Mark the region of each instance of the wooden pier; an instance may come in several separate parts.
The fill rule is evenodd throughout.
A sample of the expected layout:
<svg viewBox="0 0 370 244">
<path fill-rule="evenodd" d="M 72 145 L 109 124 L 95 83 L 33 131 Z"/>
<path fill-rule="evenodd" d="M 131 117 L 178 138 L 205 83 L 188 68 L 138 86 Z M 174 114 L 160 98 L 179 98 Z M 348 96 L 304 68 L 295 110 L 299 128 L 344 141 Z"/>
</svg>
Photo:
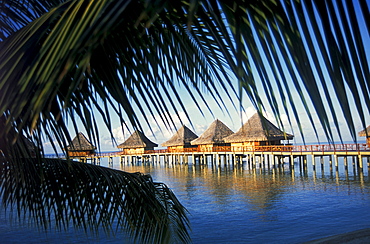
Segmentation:
<svg viewBox="0 0 370 244">
<path fill-rule="evenodd" d="M 311 157 L 312 166 L 315 170 L 316 165 L 324 166 L 324 158 L 329 158 L 330 168 L 334 167 L 338 170 L 338 158 L 343 157 L 344 161 L 344 165 L 347 169 L 349 160 L 357 167 L 359 171 L 364 168 L 364 164 L 370 168 L 370 144 L 328 144 L 326 145 L 291 145 L 259 146 L 235 147 L 225 146 L 213 147 L 212 150 L 199 150 L 199 148 L 183 148 L 176 150 L 163 149 L 155 150 L 147 150 L 142 153 L 129 154 L 121 152 L 101 153 L 86 156 L 74 157 L 84 162 L 90 161 L 95 164 L 100 164 L 100 158 L 108 158 L 108 163 L 113 165 L 113 158 L 119 157 L 121 164 L 153 163 L 176 164 L 188 164 L 190 160 L 194 164 L 239 164 L 245 162 L 252 167 L 268 168 L 281 166 L 283 164 L 288 163 L 290 167 L 294 168 L 294 165 L 298 163 L 301 168 L 307 167 L 307 158 Z M 321 159 L 318 162 L 317 158 Z"/>
</svg>

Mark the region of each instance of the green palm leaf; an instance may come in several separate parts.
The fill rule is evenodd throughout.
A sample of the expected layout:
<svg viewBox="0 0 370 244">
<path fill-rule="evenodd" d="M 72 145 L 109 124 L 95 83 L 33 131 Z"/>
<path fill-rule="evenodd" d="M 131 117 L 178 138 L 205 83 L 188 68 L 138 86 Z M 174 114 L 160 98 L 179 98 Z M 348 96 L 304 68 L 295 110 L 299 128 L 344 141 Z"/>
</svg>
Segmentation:
<svg viewBox="0 0 370 244">
<path fill-rule="evenodd" d="M 26 137 L 35 144 L 38 158 L 43 156 L 41 145 L 48 141 L 56 148 L 65 148 L 71 140 L 70 133 L 78 133 L 81 123 L 92 141 L 99 145 L 99 115 L 112 136 L 112 115 L 117 115 L 122 124 L 130 124 L 136 129 L 158 114 L 168 128 L 175 127 L 171 112 L 187 111 L 178 87 L 183 87 L 199 110 L 203 105 L 213 114 L 204 94 L 209 94 L 221 109 L 228 110 L 221 95 L 221 88 L 229 99 L 237 98 L 239 105 L 243 107 L 242 99 L 245 94 L 258 111 L 271 110 L 282 128 L 281 111 L 287 113 L 291 124 L 296 121 L 303 139 L 302 120 L 299 110 L 302 106 L 318 139 L 318 126 L 314 123 L 317 117 L 328 140 L 333 141 L 335 137 L 331 124 L 332 120 L 341 139 L 340 114 L 344 115 L 345 122 L 354 140 L 356 135 L 353 116 L 358 116 L 364 129 L 370 111 L 368 54 L 365 50 L 369 40 L 369 4 L 365 1 L 305 1 L 301 0 L 235 1 L 224 0 L 204 1 L 121 1 L 99 0 L 51 1 L 24 0 L 20 1 L 1 1 L 0 6 L 1 39 L 0 48 L 0 148 L 6 164 L 10 163 L 19 164 L 14 170 L 21 170 L 23 160 L 31 155 L 22 137 Z M 74 132 L 68 131 L 68 123 L 72 124 Z M 157 227 L 146 233 L 154 234 Z M 186 237 L 186 232 L 180 232 L 180 236 Z M 179 225 L 185 221 L 177 219 Z M 44 164 L 38 161 L 41 169 Z M 92 166 L 91 171 L 99 170 Z"/>
</svg>

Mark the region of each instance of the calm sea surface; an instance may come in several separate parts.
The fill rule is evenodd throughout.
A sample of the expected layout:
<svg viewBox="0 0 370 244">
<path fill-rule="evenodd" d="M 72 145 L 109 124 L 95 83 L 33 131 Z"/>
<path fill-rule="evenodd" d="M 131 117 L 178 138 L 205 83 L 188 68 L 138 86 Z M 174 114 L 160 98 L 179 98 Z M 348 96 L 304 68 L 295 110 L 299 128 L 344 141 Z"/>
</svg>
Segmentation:
<svg viewBox="0 0 370 244">
<path fill-rule="evenodd" d="M 350 157 L 348 171 L 344 169 L 343 161 L 340 159 L 339 170 L 331 169 L 327 161 L 323 169 L 317 160 L 315 171 L 309 159 L 307 171 L 301 170 L 297 162 L 293 173 L 287 163 L 281 169 L 250 169 L 245 161 L 242 165 L 195 165 L 191 163 L 187 165 L 158 164 L 134 165 L 128 165 L 120 166 L 117 157 L 113 163 L 113 168 L 130 172 L 141 172 L 150 174 L 155 181 L 166 183 L 174 192 L 189 211 L 192 230 L 191 236 L 194 243 L 298 243 L 370 227 L 370 184 L 368 168 L 365 160 L 362 174 L 352 167 L 352 162 Z M 5 213 L 1 210 L 0 219 L 0 243 L 120 243 L 125 242 L 124 235 L 119 233 L 114 236 L 108 236 L 103 233 L 98 237 L 94 237 L 81 231 L 76 231 L 72 229 L 66 233 L 53 231 L 45 233 L 32 226 L 16 223 L 5 217 Z M 108 167 L 107 161 L 102 160 L 101 165 Z"/>
</svg>

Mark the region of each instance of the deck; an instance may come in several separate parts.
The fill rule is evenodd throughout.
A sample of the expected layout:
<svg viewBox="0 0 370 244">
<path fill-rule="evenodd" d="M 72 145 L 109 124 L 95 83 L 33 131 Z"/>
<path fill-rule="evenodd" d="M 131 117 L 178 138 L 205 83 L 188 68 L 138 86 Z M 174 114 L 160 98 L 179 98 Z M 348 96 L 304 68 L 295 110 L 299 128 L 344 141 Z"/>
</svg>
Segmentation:
<svg viewBox="0 0 370 244">
<path fill-rule="evenodd" d="M 332 144 L 310 145 L 283 145 L 261 146 L 232 147 L 228 146 L 220 146 L 207 150 L 199 150 L 199 148 L 186 148 L 174 150 L 165 149 L 147 150 L 139 154 L 125 154 L 121 151 L 117 152 L 100 153 L 84 156 L 79 156 L 71 157 L 82 162 L 89 162 L 100 165 L 100 161 L 103 157 L 108 159 L 109 166 L 113 167 L 113 158 L 119 158 L 121 165 L 128 164 L 136 164 L 147 163 L 158 164 L 162 163 L 167 164 L 189 164 L 191 161 L 193 165 L 198 164 L 202 165 L 207 164 L 230 165 L 247 163 L 250 169 L 254 168 L 267 169 L 278 169 L 283 167 L 288 163 L 292 173 L 297 164 L 300 169 L 306 172 L 309 160 L 315 173 L 316 166 L 321 166 L 322 172 L 324 169 L 324 165 L 329 162 L 330 170 L 334 169 L 338 173 L 340 165 L 344 166 L 346 174 L 351 162 L 353 166 L 353 172 L 363 176 L 364 165 L 367 165 L 369 177 L 370 175 L 370 144 Z M 343 159 L 339 164 L 339 158 Z"/>
<path fill-rule="evenodd" d="M 254 154 L 261 154 L 284 155 L 288 156 L 291 155 L 297 156 L 302 155 L 339 155 L 337 156 L 346 155 L 357 155 L 370 156 L 370 145 L 365 143 L 363 144 L 332 144 L 310 145 L 282 145 L 260 146 L 247 146 L 241 147 L 221 146 L 217 146 L 207 150 L 199 150 L 199 148 L 184 148 L 173 150 L 166 149 L 146 150 L 140 154 L 129 154 L 121 152 L 97 153 L 86 157 L 109 157 L 132 156 L 146 156 L 157 155 L 180 154 L 186 155 L 209 154 L 241 154 L 245 155 Z"/>
<path fill-rule="evenodd" d="M 291 165 L 294 166 L 294 160 L 297 159 L 304 164 L 307 162 L 307 156 L 311 156 L 313 165 L 315 165 L 315 158 L 320 157 L 322 162 L 324 156 L 330 157 L 330 163 L 334 162 L 338 167 L 338 157 L 345 157 L 346 162 L 348 157 L 357 157 L 358 168 L 363 168 L 363 158 L 367 159 L 367 164 L 370 168 L 370 145 L 365 143 L 363 144 L 332 144 L 310 145 L 282 145 L 260 146 L 230 147 L 232 146 L 219 146 L 206 150 L 199 150 L 199 148 L 184 148 L 175 150 L 169 149 L 147 150 L 139 154 L 129 154 L 121 152 L 100 153 L 84 156 L 76 156 L 71 158 L 76 158 L 83 162 L 90 161 L 94 163 L 98 162 L 102 158 L 108 158 L 109 162 L 113 163 L 113 157 L 119 157 L 121 164 L 126 163 L 133 163 L 140 161 L 157 163 L 161 162 L 168 163 L 188 163 L 191 156 L 194 163 L 197 162 L 201 164 L 207 163 L 208 161 L 222 163 L 239 163 L 246 159 L 251 164 L 270 162 L 274 165 L 283 164 L 285 158 L 288 158 Z"/>
</svg>

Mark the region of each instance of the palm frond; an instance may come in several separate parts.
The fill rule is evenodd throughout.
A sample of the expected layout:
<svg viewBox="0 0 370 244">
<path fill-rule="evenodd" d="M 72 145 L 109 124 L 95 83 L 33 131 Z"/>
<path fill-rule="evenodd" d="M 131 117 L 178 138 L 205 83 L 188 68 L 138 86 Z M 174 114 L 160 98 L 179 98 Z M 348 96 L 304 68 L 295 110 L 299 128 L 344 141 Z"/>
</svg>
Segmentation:
<svg viewBox="0 0 370 244">
<path fill-rule="evenodd" d="M 4 205 L 9 208 L 17 207 L 19 217 L 28 217 L 44 229 L 48 229 L 54 226 L 61 230 L 67 229 L 71 226 L 84 229 L 90 228 L 94 234 L 102 227 L 106 232 L 113 233 L 117 230 L 126 231 L 133 240 L 142 243 L 186 243 L 190 241 L 188 230 L 189 225 L 185 209 L 166 185 L 153 182 L 150 176 L 137 173 L 129 173 L 84 163 L 53 159 L 24 159 L 20 161 L 9 162 L 1 158 L 1 194 Z"/>
<path fill-rule="evenodd" d="M 90 140 L 99 145 L 99 125 L 96 117 L 100 116 L 108 130 L 112 131 L 111 113 L 117 114 L 120 121 L 141 130 L 141 124 L 149 123 L 149 118 L 159 114 L 166 127 L 174 127 L 174 121 L 171 115 L 173 111 L 179 116 L 179 112 L 188 110 L 177 87 L 183 87 L 199 109 L 204 105 L 212 113 L 204 93 L 209 94 L 221 108 L 226 109 L 219 88 L 224 89 L 227 97 L 238 101 L 242 107 L 242 97 L 246 94 L 250 101 L 259 111 L 271 109 L 282 128 L 281 115 L 282 111 L 286 112 L 291 121 L 296 120 L 303 138 L 301 106 L 319 140 L 319 134 L 315 119 L 319 120 L 328 140 L 333 142 L 336 132 L 342 140 L 340 124 L 342 115 L 354 141 L 356 137 L 353 116 L 358 116 L 364 129 L 370 110 L 368 53 L 366 49 L 369 44 L 369 3 L 365 1 L 305 0 L 231 1 L 227 0 L 199 1 L 112 1 L 108 0 L 48 1 L 25 0 L 21 1 L 1 1 L 0 6 L 1 37 L 0 41 L 0 147 L 6 162 L 14 158 L 22 159 L 31 156 L 21 136 L 34 143 L 37 156 L 42 157 L 41 145 L 47 140 L 55 147 L 65 148 L 71 141 L 69 121 L 77 134 L 80 120 Z M 337 129 L 332 131 L 331 120 Z"/>
</svg>

